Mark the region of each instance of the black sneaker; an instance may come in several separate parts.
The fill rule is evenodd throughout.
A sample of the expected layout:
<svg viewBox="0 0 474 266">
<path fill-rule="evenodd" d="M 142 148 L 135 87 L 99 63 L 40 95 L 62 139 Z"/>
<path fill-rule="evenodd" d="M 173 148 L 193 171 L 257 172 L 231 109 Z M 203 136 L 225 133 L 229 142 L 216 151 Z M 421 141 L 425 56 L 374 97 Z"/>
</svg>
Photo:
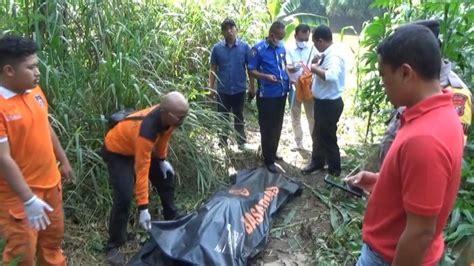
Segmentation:
<svg viewBox="0 0 474 266">
<path fill-rule="evenodd" d="M 319 165 L 313 162 L 311 162 L 308 166 L 304 167 L 301 171 L 302 174 L 305 175 L 311 174 L 317 171 L 325 169 L 324 168 L 324 166 Z"/>
<path fill-rule="evenodd" d="M 272 173 L 285 173 L 284 169 L 278 164 L 276 163 L 272 163 L 274 164 L 270 164 L 266 165 L 267 169 Z"/>
</svg>

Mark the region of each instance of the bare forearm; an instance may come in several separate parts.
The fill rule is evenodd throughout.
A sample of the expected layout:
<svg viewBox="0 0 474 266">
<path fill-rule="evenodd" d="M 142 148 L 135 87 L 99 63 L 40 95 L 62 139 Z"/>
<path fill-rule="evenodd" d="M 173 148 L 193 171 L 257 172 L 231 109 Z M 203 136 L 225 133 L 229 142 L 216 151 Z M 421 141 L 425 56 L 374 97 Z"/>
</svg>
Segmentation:
<svg viewBox="0 0 474 266">
<path fill-rule="evenodd" d="M 288 64 L 286 68 L 286 69 L 288 72 L 289 73 L 294 73 L 298 71 L 296 70 L 298 70 L 296 66 L 292 64 Z"/>
<path fill-rule="evenodd" d="M 56 159 L 62 164 L 69 164 L 66 154 L 60 143 L 60 142 L 52 127 L 50 125 L 50 128 L 52 140 L 54 152 Z"/>
<path fill-rule="evenodd" d="M 255 78 L 249 73 L 248 72 L 249 80 L 249 86 L 252 91 L 255 90 Z"/>
<path fill-rule="evenodd" d="M 23 176 L 18 166 L 14 160 L 10 157 L 0 158 L 0 174 L 8 185 L 21 200 L 25 202 L 30 199 L 33 195 L 33 193 L 25 181 Z"/>
<path fill-rule="evenodd" d="M 209 72 L 209 84 L 208 84 L 210 89 L 214 89 L 215 87 L 216 74 L 217 70 L 217 66 L 213 65 L 212 64 Z"/>
<path fill-rule="evenodd" d="M 257 79 L 262 80 L 270 80 L 269 75 L 267 74 L 262 73 L 256 70 L 252 70 L 249 72 L 251 76 Z"/>
<path fill-rule="evenodd" d="M 215 85 L 215 77 L 213 73 L 211 72 L 210 71 L 209 78 L 209 88 L 213 89 Z"/>
<path fill-rule="evenodd" d="M 367 177 L 366 177 L 370 183 L 375 184 L 377 180 L 379 177 L 379 173 L 367 172 Z"/>
<path fill-rule="evenodd" d="M 428 249 L 433 237 L 429 234 L 411 234 L 405 230 L 402 234 L 399 240 L 396 251 L 395 257 L 391 266 L 414 265 L 422 265 L 423 260 L 427 250 Z"/>
</svg>

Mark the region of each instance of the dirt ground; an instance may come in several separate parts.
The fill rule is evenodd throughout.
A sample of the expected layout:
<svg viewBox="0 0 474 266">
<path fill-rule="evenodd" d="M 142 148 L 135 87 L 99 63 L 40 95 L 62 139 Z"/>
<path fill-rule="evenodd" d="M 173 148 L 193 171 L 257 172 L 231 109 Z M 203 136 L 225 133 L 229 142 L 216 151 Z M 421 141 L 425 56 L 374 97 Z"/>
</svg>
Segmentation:
<svg viewBox="0 0 474 266">
<path fill-rule="evenodd" d="M 274 220 L 268 244 L 265 250 L 258 256 L 252 260 L 251 265 L 285 266 L 296 265 L 313 265 L 316 263 L 312 259 L 313 238 L 321 234 L 330 230 L 330 226 L 328 218 L 328 208 L 309 190 L 304 188 L 302 195 L 291 200 L 278 212 Z M 306 119 L 302 119 L 302 124 L 304 135 L 304 144 L 305 150 L 294 150 L 295 145 L 289 113 L 286 113 L 279 147 L 278 154 L 283 157 L 283 161 L 278 162 L 284 169 L 287 175 L 300 181 L 307 185 L 321 189 L 327 188 L 323 180 L 325 171 L 320 172 L 310 175 L 302 175 L 301 170 L 309 161 L 311 157 L 311 146 L 312 142 L 309 134 L 309 130 Z M 251 129 L 252 134 L 251 143 L 259 143 L 260 139 L 258 132 Z"/>
</svg>

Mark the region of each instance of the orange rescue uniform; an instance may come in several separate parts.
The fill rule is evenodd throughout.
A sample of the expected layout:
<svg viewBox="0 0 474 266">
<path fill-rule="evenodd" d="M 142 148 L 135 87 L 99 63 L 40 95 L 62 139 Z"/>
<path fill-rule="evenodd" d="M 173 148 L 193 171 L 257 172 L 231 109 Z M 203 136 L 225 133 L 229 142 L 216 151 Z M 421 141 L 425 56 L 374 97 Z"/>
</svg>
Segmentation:
<svg viewBox="0 0 474 266">
<path fill-rule="evenodd" d="M 135 194 L 138 207 L 149 204 L 149 172 L 152 152 L 155 146 L 154 152 L 157 158 L 163 160 L 167 158 L 169 140 L 175 127 L 162 128 L 161 121 L 159 117 L 159 104 L 131 114 L 130 116 L 141 116 L 146 117 L 142 120 L 126 120 L 119 123 L 108 132 L 105 139 L 105 146 L 108 151 L 126 156 L 134 156 L 135 160 L 135 173 L 136 177 L 135 188 Z"/>
<path fill-rule="evenodd" d="M 3 254 L 3 260 L 4 266 L 16 258 L 21 257 L 20 265 L 34 265 L 34 259 L 37 252 L 39 265 L 65 265 L 65 259 L 60 248 L 64 233 L 64 216 L 62 207 L 61 178 L 54 152 L 50 125 L 48 119 L 48 104 L 45 96 L 39 86 L 22 94 L 17 94 L 0 86 L 0 142 L 8 142 L 12 157 L 20 169 L 25 181 L 35 194 L 50 205 L 55 210 L 48 214 L 51 223 L 46 230 L 38 231 L 31 228 L 28 223 L 22 200 L 17 196 L 0 175 L 0 179 L 0 232 L 6 240 L 6 244 Z"/>
</svg>

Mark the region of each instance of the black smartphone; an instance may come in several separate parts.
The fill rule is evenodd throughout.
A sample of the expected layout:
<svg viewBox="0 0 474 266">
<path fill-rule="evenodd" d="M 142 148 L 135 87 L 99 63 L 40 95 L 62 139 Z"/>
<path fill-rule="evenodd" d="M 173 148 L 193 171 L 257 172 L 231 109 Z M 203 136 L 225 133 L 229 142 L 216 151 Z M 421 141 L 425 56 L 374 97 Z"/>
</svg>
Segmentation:
<svg viewBox="0 0 474 266">
<path fill-rule="evenodd" d="M 332 186 L 334 186 L 347 192 L 353 195 L 360 197 L 362 197 L 364 194 L 363 190 L 355 186 L 353 186 L 343 181 L 343 178 L 337 177 L 328 174 L 324 177 L 324 181 Z M 350 176 L 353 175 L 358 169 L 359 171 L 359 167 L 358 167 L 354 169 L 346 176 Z"/>
</svg>

